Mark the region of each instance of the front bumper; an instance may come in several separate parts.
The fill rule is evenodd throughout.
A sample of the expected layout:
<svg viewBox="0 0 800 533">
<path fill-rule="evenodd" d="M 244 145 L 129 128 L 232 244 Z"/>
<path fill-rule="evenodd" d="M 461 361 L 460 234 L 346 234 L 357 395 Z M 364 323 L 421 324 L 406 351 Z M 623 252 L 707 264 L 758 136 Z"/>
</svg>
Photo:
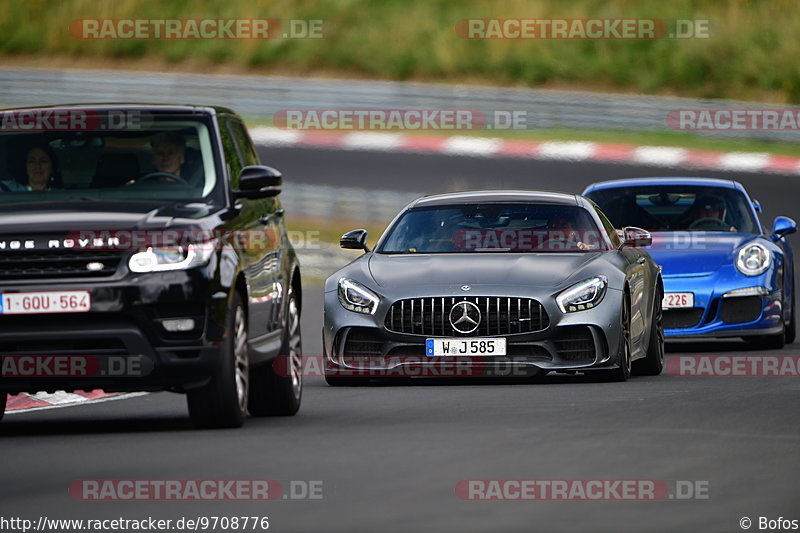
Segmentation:
<svg viewBox="0 0 800 533">
<path fill-rule="evenodd" d="M 426 339 L 434 336 L 391 332 L 383 325 L 391 302 L 382 301 L 375 315 L 363 315 L 343 309 L 334 290 L 326 293 L 323 338 L 326 360 L 326 372 L 329 376 L 388 377 L 467 377 L 523 376 L 553 371 L 578 371 L 616 368 L 619 348 L 621 292 L 609 289 L 603 301 L 594 309 L 565 314 L 560 311 L 552 298 L 531 296 L 543 304 L 549 318 L 549 324 L 543 331 L 503 335 L 507 341 L 507 356 L 426 356 Z M 438 296 L 442 294 L 415 294 L 414 297 Z M 510 292 L 493 296 L 522 296 Z M 485 296 L 477 287 L 473 287 L 476 295 Z M 464 294 L 447 295 L 462 298 Z M 468 339 L 475 334 L 461 337 Z"/>
<path fill-rule="evenodd" d="M 782 307 L 782 292 L 771 280 L 769 276 L 763 276 L 748 278 L 721 271 L 717 274 L 704 276 L 663 276 L 665 292 L 692 292 L 694 296 L 694 307 L 689 309 L 664 310 L 665 336 L 671 338 L 734 337 L 780 333 L 783 319 Z M 762 287 L 764 295 L 724 297 L 728 293 L 735 290 L 750 287 Z"/>
<path fill-rule="evenodd" d="M 41 391 L 102 389 L 108 391 L 171 390 L 181 391 L 205 384 L 218 366 L 220 349 L 225 335 L 227 292 L 216 289 L 210 269 L 202 268 L 185 271 L 122 276 L 111 279 L 29 283 L 25 284 L 0 284 L 0 292 L 87 290 L 91 293 L 91 312 L 70 314 L 0 315 L 0 357 L 3 371 L 0 375 L 0 392 L 12 393 Z M 170 332 L 163 325 L 164 319 L 191 318 L 196 326 L 188 331 Z M 76 363 L 70 366 L 59 365 L 65 361 Z"/>
</svg>

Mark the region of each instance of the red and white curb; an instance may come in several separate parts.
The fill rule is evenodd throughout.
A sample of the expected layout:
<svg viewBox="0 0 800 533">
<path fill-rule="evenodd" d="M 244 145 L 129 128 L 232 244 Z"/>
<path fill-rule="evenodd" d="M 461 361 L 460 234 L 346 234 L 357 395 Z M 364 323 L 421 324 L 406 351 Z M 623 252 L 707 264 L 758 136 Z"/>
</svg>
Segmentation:
<svg viewBox="0 0 800 533">
<path fill-rule="evenodd" d="M 61 391 L 53 393 L 46 393 L 42 392 L 31 395 L 24 393 L 8 397 L 5 413 L 10 414 L 63 407 L 81 404 L 99 403 L 112 400 L 129 398 L 148 394 L 144 392 L 126 393 L 106 393 L 100 390 L 92 391 L 76 391 L 72 393 Z"/>
<path fill-rule="evenodd" d="M 606 162 L 667 167 L 683 167 L 703 169 L 792 174 L 800 174 L 800 157 L 748 152 L 720 152 L 670 147 L 572 141 L 539 141 L 461 136 L 418 135 L 394 133 L 356 132 L 336 132 L 289 130 L 269 127 L 257 127 L 249 130 L 254 141 L 258 145 L 280 147 L 293 146 L 350 150 L 422 153 L 480 157 L 505 157 L 549 160 Z"/>
</svg>

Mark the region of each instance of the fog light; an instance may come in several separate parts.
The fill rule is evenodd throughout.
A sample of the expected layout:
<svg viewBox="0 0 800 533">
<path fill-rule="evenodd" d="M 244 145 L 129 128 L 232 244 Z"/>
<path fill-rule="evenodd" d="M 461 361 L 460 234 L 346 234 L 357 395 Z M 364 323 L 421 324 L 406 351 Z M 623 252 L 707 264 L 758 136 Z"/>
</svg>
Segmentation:
<svg viewBox="0 0 800 533">
<path fill-rule="evenodd" d="M 192 319 L 168 319 L 162 321 L 162 325 L 164 329 L 170 332 L 185 332 L 193 330 L 195 327 L 195 321 Z"/>
</svg>

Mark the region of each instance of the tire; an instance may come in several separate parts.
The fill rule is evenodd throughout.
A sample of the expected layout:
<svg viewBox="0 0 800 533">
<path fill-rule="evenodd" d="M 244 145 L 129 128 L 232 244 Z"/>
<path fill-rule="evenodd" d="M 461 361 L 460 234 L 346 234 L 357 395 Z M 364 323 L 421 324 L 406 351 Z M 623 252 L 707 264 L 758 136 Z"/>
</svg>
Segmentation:
<svg viewBox="0 0 800 533">
<path fill-rule="evenodd" d="M 782 329 L 780 333 L 771 335 L 766 335 L 743 337 L 744 340 L 759 348 L 769 350 L 774 350 L 783 348 L 786 344 L 787 332 L 783 319 L 781 322 Z"/>
<path fill-rule="evenodd" d="M 630 323 L 630 304 L 627 292 L 625 292 L 620 320 L 622 341 L 620 350 L 618 354 L 617 361 L 619 366 L 615 369 L 603 371 L 603 376 L 606 381 L 621 382 L 627 381 L 631 375 L 631 351 L 630 346 L 631 342 Z"/>
<path fill-rule="evenodd" d="M 301 405 L 303 380 L 302 379 L 302 340 L 300 326 L 300 309 L 293 289 L 291 287 L 288 293 L 284 334 L 279 359 L 264 365 L 250 369 L 251 386 L 248 401 L 248 407 L 251 415 L 256 417 L 277 416 L 291 416 L 297 413 Z"/>
<path fill-rule="evenodd" d="M 8 394 L 6 393 L 0 393 L 0 420 L 2 420 L 5 410 L 7 403 Z"/>
<path fill-rule="evenodd" d="M 782 316 L 780 321 L 781 329 L 780 333 L 769 335 L 760 335 L 743 337 L 743 339 L 752 345 L 765 350 L 771 350 L 780 349 L 784 347 L 787 341 L 788 333 L 788 329 L 786 326 L 784 317 Z"/>
<path fill-rule="evenodd" d="M 195 425 L 202 428 L 232 428 L 241 426 L 246 416 L 249 381 L 247 343 L 247 317 L 239 294 L 235 292 L 226 321 L 226 337 L 221 345 L 219 363 L 209 383 L 202 387 L 187 391 L 187 401 L 190 417 Z"/>
<path fill-rule="evenodd" d="M 633 368 L 637 375 L 648 375 L 653 376 L 661 374 L 664 366 L 664 340 L 662 300 L 662 291 L 659 289 L 656 294 L 654 305 L 653 316 L 649 341 L 647 351 L 645 358 L 638 360 L 633 363 Z"/>
</svg>

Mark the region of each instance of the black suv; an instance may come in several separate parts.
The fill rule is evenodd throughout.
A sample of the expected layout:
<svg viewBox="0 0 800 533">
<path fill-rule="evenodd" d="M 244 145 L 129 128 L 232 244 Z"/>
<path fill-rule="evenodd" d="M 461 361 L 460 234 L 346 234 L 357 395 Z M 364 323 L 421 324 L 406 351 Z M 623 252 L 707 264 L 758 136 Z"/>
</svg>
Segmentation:
<svg viewBox="0 0 800 533">
<path fill-rule="evenodd" d="M 186 393 L 191 420 L 201 427 L 239 427 L 246 416 L 293 415 L 299 408 L 302 391 L 300 364 L 301 280 L 297 257 L 287 237 L 279 195 L 283 176 L 276 170 L 261 164 L 241 118 L 227 108 L 193 106 L 100 104 L 0 110 L 0 414 L 10 393 L 65 390 L 145 391 L 166 390 Z"/>
</svg>

